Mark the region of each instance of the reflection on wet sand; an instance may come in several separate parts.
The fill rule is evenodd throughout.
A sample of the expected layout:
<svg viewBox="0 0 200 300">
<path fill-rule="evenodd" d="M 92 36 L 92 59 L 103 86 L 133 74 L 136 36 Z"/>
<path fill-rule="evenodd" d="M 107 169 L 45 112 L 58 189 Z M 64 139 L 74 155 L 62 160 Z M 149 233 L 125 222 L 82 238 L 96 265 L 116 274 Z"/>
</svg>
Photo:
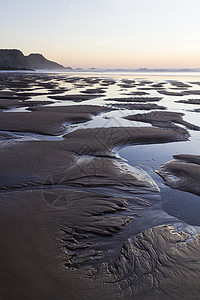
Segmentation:
<svg viewBox="0 0 200 300">
<path fill-rule="evenodd" d="M 169 186 L 171 201 L 176 203 L 176 192 L 182 191 L 187 199 L 187 192 L 192 193 L 196 200 L 200 196 L 199 186 L 199 155 L 192 154 L 193 140 L 200 128 L 198 111 L 193 112 L 194 122 L 185 120 L 189 113 L 181 107 L 181 103 L 198 104 L 198 99 L 186 102 L 188 95 L 198 95 L 197 84 L 186 81 L 172 80 L 105 78 L 98 76 L 79 76 L 52 74 L 25 74 L 5 73 L 0 75 L 0 197 L 0 230 L 1 238 L 0 261 L 2 270 L 0 294 L 1 299 L 29 299 L 31 294 L 32 299 L 156 299 L 160 297 L 164 299 L 198 299 L 200 292 L 199 244 L 200 231 L 198 226 L 189 226 L 176 212 L 170 213 L 170 208 L 166 209 L 162 198 L 164 194 L 160 189 L 165 183 Z M 184 142 L 191 146 L 188 153 L 176 154 L 170 151 L 172 161 L 163 161 L 157 172 L 161 177 L 149 171 L 149 165 L 140 152 L 139 160 L 129 165 L 128 157 L 121 158 L 118 154 L 118 150 L 131 145 L 137 149 L 150 145 L 155 148 L 151 159 L 162 161 L 166 154 L 156 150 L 158 146 L 175 144 L 177 149 Z M 181 95 L 182 99 L 178 103 L 176 95 Z M 134 151 L 129 152 L 129 156 L 134 155 Z M 182 90 L 175 92 L 174 87 Z M 19 113 L 18 108 L 25 108 Z M 159 98 L 159 93 L 165 96 Z"/>
</svg>

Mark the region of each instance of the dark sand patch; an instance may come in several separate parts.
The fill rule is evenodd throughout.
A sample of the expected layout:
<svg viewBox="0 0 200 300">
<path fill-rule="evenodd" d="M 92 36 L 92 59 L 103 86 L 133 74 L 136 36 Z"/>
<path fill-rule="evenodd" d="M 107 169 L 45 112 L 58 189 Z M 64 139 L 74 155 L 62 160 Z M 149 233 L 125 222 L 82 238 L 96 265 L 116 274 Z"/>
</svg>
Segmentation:
<svg viewBox="0 0 200 300">
<path fill-rule="evenodd" d="M 127 89 L 136 87 L 138 85 L 132 84 L 124 84 L 120 83 L 117 85 L 123 89 Z"/>
<path fill-rule="evenodd" d="M 199 245 L 200 247 L 200 238 L 199 234 L 193 241 L 188 240 L 189 235 L 183 232 L 175 232 L 172 226 L 161 226 L 147 229 L 142 233 L 137 235 L 135 239 L 128 239 L 122 247 L 120 255 L 114 266 L 109 270 L 119 279 L 114 282 L 119 282 L 123 296 L 122 299 L 157 299 L 161 297 L 164 299 L 197 299 L 200 292 L 199 283 L 199 278 L 200 270 L 198 262 L 200 258 Z"/>
<path fill-rule="evenodd" d="M 122 79 L 121 82 L 128 84 L 134 84 L 137 82 L 135 80 L 127 79 Z"/>
<path fill-rule="evenodd" d="M 174 80 L 169 80 L 168 82 L 173 86 L 180 88 L 188 88 L 192 86 L 188 84 L 186 84 L 186 83 Z"/>
<path fill-rule="evenodd" d="M 90 84 L 88 85 L 93 85 L 99 83 L 100 83 L 101 79 L 97 77 L 89 77 L 91 78 L 87 77 L 89 78 L 84 78 L 81 80 L 85 83 Z"/>
<path fill-rule="evenodd" d="M 29 108 L 29 110 L 34 111 L 50 112 L 65 113 L 73 113 L 78 115 L 81 113 L 87 113 L 95 115 L 104 112 L 112 110 L 109 107 L 92 105 L 76 105 L 74 106 L 54 106 L 48 107 L 50 106 L 40 107 L 33 107 Z"/>
<path fill-rule="evenodd" d="M 153 81 L 147 80 L 141 80 L 140 83 L 142 84 L 146 84 L 144 85 L 148 84 L 146 85 L 150 84 L 153 84 Z"/>
<path fill-rule="evenodd" d="M 35 106 L 33 107 L 38 106 L 48 105 L 56 102 L 48 100 L 46 101 L 45 99 L 44 101 L 40 100 L 28 100 L 26 101 L 21 102 L 23 103 L 23 106 L 26 106 L 30 107 Z"/>
<path fill-rule="evenodd" d="M 81 94 L 79 95 L 71 95 L 55 96 L 48 96 L 48 98 L 56 100 L 60 100 L 64 101 L 69 100 L 76 102 L 79 102 L 92 99 L 96 98 L 101 96 L 102 95 L 94 94 L 95 95 L 91 94 L 89 95 Z"/>
<path fill-rule="evenodd" d="M 4 99 L 13 100 L 25 100 L 30 99 L 30 97 L 24 96 L 18 96 L 17 93 L 10 91 L 0 91 L 0 98 Z"/>
<path fill-rule="evenodd" d="M 175 92 L 164 90 L 158 90 L 158 93 L 171 96 L 179 96 L 194 95 L 200 95 L 200 91 L 198 90 L 190 90 L 179 92 Z"/>
<path fill-rule="evenodd" d="M 1 75 L 0 78 L 0 85 L 5 88 L 8 89 L 8 88 L 12 90 L 27 89 L 31 88 L 32 87 L 32 83 L 29 82 L 29 80 L 16 80 L 15 77 L 10 75 L 6 74 L 4 78 L 3 79 Z"/>
<path fill-rule="evenodd" d="M 153 87 L 149 86 L 151 87 L 137 87 L 137 90 L 147 91 L 150 90 L 151 92 L 151 90 L 155 91 L 156 89 L 156 91 L 160 90 L 164 90 L 166 88 L 162 87 Z"/>
<path fill-rule="evenodd" d="M 191 84 L 194 85 L 192 84 L 200 85 L 200 82 L 196 81 L 198 82 L 194 81 L 196 82 L 190 82 L 190 84 Z"/>
<path fill-rule="evenodd" d="M 50 291 L 55 299 L 66 299 L 66 294 L 74 293 L 74 285 L 63 284 L 63 277 L 66 281 L 70 277 L 77 290 L 77 300 L 82 294 L 81 287 L 88 279 L 88 271 L 91 272 L 98 262 L 105 261 L 105 257 L 110 257 L 110 249 L 105 248 L 104 242 L 100 237 L 113 237 L 121 232 L 133 219 L 133 215 L 123 214 L 128 204 L 125 199 L 102 194 L 79 192 L 65 189 L 61 190 L 56 189 L 56 185 L 82 187 L 100 187 L 115 188 L 141 194 L 141 199 L 135 196 L 131 199 L 131 203 L 135 203 L 136 208 L 143 208 L 151 206 L 152 194 L 158 194 L 158 187 L 150 177 L 139 170 L 132 172 L 127 172 L 127 166 L 115 160 L 107 158 L 79 158 L 71 152 L 66 151 L 67 142 L 71 143 L 69 139 L 63 142 L 28 142 L 11 144 L 3 148 L 0 153 L 2 182 L 4 181 L 2 188 L 19 188 L 18 192 L 9 193 L 2 197 L 6 201 L 0 203 L 1 213 L 4 217 L 6 211 L 6 218 L 1 218 L 2 225 L 6 225 L 8 212 L 7 208 L 12 206 L 9 216 L 15 223 L 10 222 L 2 238 L 2 243 L 6 242 L 8 232 L 12 231 L 11 244 L 15 248 L 15 252 L 11 259 L 11 251 L 7 251 L 5 263 L 1 264 L 13 286 L 12 290 L 19 299 L 24 297 L 33 289 L 33 294 L 38 300 L 37 294 L 49 296 L 49 287 L 54 277 L 58 278 L 59 284 L 52 284 Z M 16 266 L 18 276 L 13 280 L 13 271 L 6 269 L 6 264 Z M 20 188 L 34 187 L 38 185 L 42 186 L 42 190 L 21 191 Z M 103 284 L 100 278 L 87 284 L 89 287 Z M 105 292 L 103 285 L 95 298 L 100 300 Z M 20 286 L 22 290 L 18 290 L 20 278 L 24 276 L 24 271 L 27 279 Z M 87 271 L 77 273 L 75 269 L 87 265 Z M 8 294 L 8 283 L 3 281 L 3 292 Z M 150 201 L 143 199 L 143 195 L 147 196 L 148 192 L 151 196 Z M 119 237 L 115 236 L 115 245 L 119 246 Z M 3 246 L 0 257 L 5 258 L 5 251 Z M 115 290 L 119 285 L 112 287 L 112 292 L 119 293 Z M 44 272 L 39 270 L 45 266 L 45 279 L 43 278 Z M 37 273 L 38 271 L 40 283 L 35 290 L 38 279 Z M 4 209 L 4 203 L 10 204 Z M 87 278 L 81 278 L 84 272 Z M 92 292 L 85 293 L 90 297 Z M 112 252 L 116 248 L 113 243 Z M 87 134 L 87 140 L 92 138 Z M 29 270 L 25 271 L 28 263 Z M 79 274 L 78 280 L 74 278 Z M 20 270 L 17 269 L 20 262 Z M 15 225 L 15 230 L 11 227 Z M 30 247 L 30 237 L 32 242 Z M 46 258 L 42 259 L 44 254 Z"/>
<path fill-rule="evenodd" d="M 178 90 L 185 91 L 187 89 L 183 87 L 170 87 L 170 90 Z"/>
<path fill-rule="evenodd" d="M 151 85 L 151 87 L 156 88 L 164 88 L 164 85 L 168 83 L 164 82 L 158 82 L 160 83 L 155 83 Z"/>
<path fill-rule="evenodd" d="M 174 101 L 180 103 L 191 104 L 200 105 L 200 99 L 187 99 L 189 100 L 184 100 Z"/>
<path fill-rule="evenodd" d="M 110 79 L 106 79 L 104 80 L 103 80 L 99 83 L 103 86 L 108 86 L 113 85 L 117 82 L 114 80 Z"/>
<path fill-rule="evenodd" d="M 1 149 L 0 154 L 1 168 L 0 173 L 1 183 L 1 189 L 16 187 L 31 186 L 40 185 L 44 183 L 46 178 L 58 170 L 64 170 L 74 164 L 77 160 L 75 154 L 69 152 L 64 149 L 64 144 L 57 142 L 45 142 L 35 141 L 33 142 L 28 142 L 12 143 L 7 145 Z"/>
<path fill-rule="evenodd" d="M 164 95 L 173 96 L 182 96 L 185 95 L 181 92 L 176 92 L 164 90 L 157 90 L 157 92 Z"/>
<path fill-rule="evenodd" d="M 132 144 L 139 144 L 164 143 L 176 141 L 187 140 L 189 136 L 188 132 L 184 129 L 180 128 L 176 130 L 171 130 L 158 128 L 144 127 L 112 127 L 110 128 L 103 128 L 83 129 L 77 130 L 68 134 L 64 136 L 64 141 L 62 142 L 66 144 L 66 148 L 70 151 L 74 151 L 79 154 L 90 155 L 108 155 L 113 148 L 118 147 L 125 145 Z"/>
<path fill-rule="evenodd" d="M 32 299 L 43 299 L 66 300 L 66 294 L 68 299 L 112 299 L 114 294 L 116 299 L 146 299 L 156 299 L 160 297 L 164 299 L 198 299 L 199 291 L 199 255 L 200 240 L 199 235 L 191 241 L 189 234 L 182 232 L 175 232 L 172 226 L 160 226 L 148 229 L 137 235 L 124 240 L 119 237 L 119 233 L 131 222 L 130 216 L 123 215 L 123 210 L 127 208 L 127 200 L 116 197 L 97 195 L 90 193 L 67 190 L 59 190 L 53 195 L 50 189 L 40 190 L 10 192 L 1 194 L 0 213 L 1 248 L 0 253 L 2 275 L 0 296 L 4 299 L 29 299 L 31 294 Z M 52 198 L 56 197 L 56 205 L 51 205 Z M 111 237 L 116 239 L 114 245 L 110 242 Z M 111 246 L 108 251 L 105 245 Z M 100 239 L 103 234 L 104 239 Z M 121 212 L 119 216 L 115 215 Z"/>
<path fill-rule="evenodd" d="M 25 91 L 23 92 L 28 92 L 39 89 L 55 89 L 59 86 L 60 82 L 59 84 L 60 79 L 56 76 L 52 75 L 51 76 L 44 74 L 43 75 L 39 74 L 17 74 L 11 73 L 13 74 L 5 74 L 0 76 L 0 85 L 3 87 L 11 89 L 14 92 L 20 92 Z"/>
<path fill-rule="evenodd" d="M 151 112 L 146 114 L 142 114 L 130 115 L 123 118 L 134 121 L 138 121 L 152 124 L 153 126 L 165 128 L 172 128 L 176 129 L 178 126 L 175 124 L 180 124 L 185 126 L 189 129 L 194 130 L 200 130 L 200 127 L 183 120 L 184 113 L 169 112 L 157 111 L 155 112 Z"/>
<path fill-rule="evenodd" d="M 51 135 L 59 135 L 65 132 L 66 128 L 65 123 L 67 122 L 74 123 L 87 121 L 91 120 L 92 116 L 91 114 L 83 113 L 69 113 L 41 112 L 13 112 L 12 113 L 6 112 L 0 112 L 0 130 L 28 132 Z"/>
<path fill-rule="evenodd" d="M 50 188 L 45 190 L 17 191 L 1 193 L 0 212 L 0 224 L 1 242 L 0 257 L 2 273 L 0 295 L 2 299 L 29 299 L 31 294 L 32 299 L 46 299 L 59 300 L 87 298 L 96 299 L 111 299 L 113 295 L 120 296 L 119 284 L 112 282 L 116 277 L 108 271 L 108 265 L 105 261 L 105 254 L 104 243 L 100 236 L 109 237 L 118 234 L 132 219 L 128 216 L 115 214 L 127 208 L 126 200 L 115 197 L 82 192 L 77 192 L 69 190 L 56 190 L 58 207 L 51 204 L 52 193 Z M 120 243 L 116 235 L 116 245 Z M 93 268 L 93 264 L 97 264 L 97 268 Z M 101 247 L 97 247 L 100 242 Z"/>
<path fill-rule="evenodd" d="M 62 88 L 57 88 L 55 89 L 50 89 L 48 90 L 48 94 L 62 94 L 66 92 L 70 91 L 70 89 Z"/>
<path fill-rule="evenodd" d="M 65 219 L 62 219 L 62 235 L 66 258 L 65 263 L 66 267 L 72 269 L 79 269 L 86 266 L 90 274 L 91 268 L 96 273 L 98 281 L 98 271 L 100 266 L 99 263 L 113 263 L 114 259 L 118 258 L 122 246 L 126 239 L 122 234 L 123 230 L 128 226 L 130 226 L 132 221 L 137 217 L 137 212 L 150 208 L 154 204 L 150 201 L 146 201 L 141 198 L 133 197 L 127 199 L 95 193 L 97 195 L 87 192 L 72 191 L 68 190 L 68 199 L 72 200 L 68 202 L 67 207 L 64 206 L 64 201 L 66 197 L 64 197 L 64 191 L 58 190 L 58 194 L 53 196 L 57 197 L 63 193 L 62 198 L 55 204 L 66 210 Z M 105 242 L 109 244 L 109 248 L 105 247 Z M 132 203 L 132 213 L 129 209 Z M 47 195 L 49 195 L 49 190 L 47 190 Z"/>
<path fill-rule="evenodd" d="M 149 93 L 142 91 L 135 91 L 137 92 L 132 92 L 124 94 L 126 93 L 122 94 L 124 95 L 139 95 L 140 96 L 149 95 Z"/>
<path fill-rule="evenodd" d="M 50 94 L 47 92 L 19 92 L 15 94 L 20 98 L 22 97 L 22 98 L 26 97 L 27 98 L 31 98 L 37 96 L 41 96 Z"/>
<path fill-rule="evenodd" d="M 96 88 L 94 89 L 87 89 L 83 91 L 81 91 L 81 93 L 90 94 L 102 94 L 107 92 L 101 88 Z"/>
<path fill-rule="evenodd" d="M 190 90 L 182 92 L 183 95 L 200 95 L 200 90 Z"/>
<path fill-rule="evenodd" d="M 144 200 L 138 197 L 132 197 L 128 199 L 101 194 L 88 192 L 83 192 L 67 189 L 69 190 L 59 189 L 52 194 L 49 188 L 48 190 L 43 190 L 44 196 L 51 197 L 57 207 L 65 209 L 67 204 L 68 212 L 65 212 L 66 217 L 63 221 L 63 236 L 65 243 L 66 250 L 73 250 L 71 258 L 75 257 L 81 259 L 81 254 L 76 251 L 81 248 L 85 252 L 92 249 L 94 241 L 92 241 L 93 235 L 109 236 L 113 236 L 114 243 L 116 246 L 117 239 L 114 235 L 123 229 L 137 214 L 130 216 L 130 209 L 128 212 L 128 206 L 134 203 L 134 211 L 138 213 L 138 210 L 144 210 L 153 205 L 153 203 Z M 66 256 L 66 265 L 69 267 L 80 267 L 80 265 L 75 265 L 75 261 L 69 260 L 68 261 Z M 68 199 L 66 199 L 64 192 L 68 192 Z M 73 235 L 79 238 L 73 241 L 72 238 Z M 101 236 L 98 242 L 104 244 Z M 85 258 L 87 258 L 82 256 L 82 262 L 87 262 Z M 96 265 L 97 262 L 91 260 L 91 264 Z M 85 239 L 85 235 L 86 233 L 91 235 Z M 104 252 L 108 252 L 108 249 L 104 248 Z M 102 253 L 101 256 L 105 256 L 105 253 Z M 66 200 L 72 200 L 67 203 Z M 110 246 L 113 246 L 110 240 Z M 47 198 L 48 201 L 51 200 Z"/>
<path fill-rule="evenodd" d="M 200 196 L 200 156 L 190 155 L 174 155 L 175 160 L 168 162 L 161 166 L 159 170 L 156 172 L 162 177 L 163 177 L 167 185 L 168 185 L 172 188 L 178 189 L 196 194 Z"/>
<path fill-rule="evenodd" d="M 19 100 L 14 100 L 4 99 L 0 99 L 0 109 L 8 109 L 14 107 L 19 107 L 24 106 L 23 102 Z"/>
<path fill-rule="evenodd" d="M 175 154 L 177 155 L 172 156 L 176 159 L 191 163 L 198 164 L 200 165 L 200 157 L 199 155 L 195 155 L 181 154 Z"/>
<path fill-rule="evenodd" d="M 106 230 L 100 223 L 104 216 L 92 214 L 97 211 L 102 212 L 106 210 L 114 215 L 119 210 L 126 208 L 126 201 L 119 198 L 96 196 L 96 200 L 91 193 L 77 193 L 68 191 L 71 201 L 62 194 L 64 190 L 58 190 L 58 195 L 63 206 L 59 207 L 51 206 L 48 197 L 44 199 L 41 191 L 21 191 L 1 194 L 0 213 L 1 248 L 0 253 L 2 274 L 1 279 L 1 290 L 0 294 L 2 299 L 29 299 L 31 294 L 32 299 L 50 299 L 54 300 L 79 299 L 113 299 L 113 295 L 118 299 L 153 299 L 198 299 L 199 291 L 199 246 L 200 240 L 198 235 L 193 241 L 188 239 L 189 235 L 182 232 L 174 232 L 173 227 L 161 226 L 149 229 L 139 234 L 135 238 L 131 237 L 125 241 L 116 238 L 116 245 L 121 248 L 116 258 L 111 248 L 109 260 L 105 260 L 105 246 L 97 247 L 100 240 L 90 237 L 90 231 Z M 94 227 L 92 223 L 81 233 L 77 228 L 69 227 L 74 225 L 73 214 L 69 213 L 75 209 L 77 213 L 76 221 L 79 227 L 91 218 L 94 222 Z M 112 233 L 112 227 L 116 231 L 122 223 L 119 218 L 115 219 L 116 227 L 108 214 L 107 232 Z M 125 215 L 120 219 L 125 221 Z M 95 262 L 97 267 L 92 267 Z M 98 231 L 93 235 L 99 235 Z"/>
<path fill-rule="evenodd" d="M 45 185 L 51 185 L 51 181 L 53 180 L 54 184 L 62 183 L 63 185 L 67 185 L 75 187 L 94 188 L 101 188 L 106 189 L 111 187 L 120 192 L 128 192 L 134 194 L 140 194 L 142 190 L 148 192 L 158 192 L 159 190 L 156 184 L 151 177 L 146 174 L 135 168 L 131 170 L 126 163 L 122 163 L 107 157 L 93 157 L 91 158 L 84 158 L 77 160 L 76 164 L 72 165 L 69 169 L 61 170 L 57 173 L 52 174 L 51 177 L 47 177 L 45 181 Z"/>
<path fill-rule="evenodd" d="M 53 101 L 39 101 L 29 100 L 25 101 L 19 100 L 0 99 L 0 109 L 6 109 L 22 107 L 42 105 L 46 105 L 54 103 Z"/>
<path fill-rule="evenodd" d="M 77 130 L 66 135 L 63 141 L 57 142 L 27 142 L 13 143 L 3 148 L 0 153 L 1 175 L 1 182 L 2 188 L 13 186 L 28 186 L 52 184 L 51 179 L 55 183 L 76 185 L 77 186 L 117 186 L 121 189 L 133 189 L 137 186 L 145 186 L 151 189 L 155 189 L 155 184 L 152 183 L 148 176 L 144 176 L 134 168 L 132 173 L 125 171 L 129 170 L 127 165 L 106 157 L 94 157 L 97 156 L 112 156 L 111 152 L 113 148 L 129 144 L 172 142 L 187 139 L 188 135 L 186 131 L 180 133 L 178 131 L 155 128 L 141 128 L 129 127 L 127 128 L 101 128 Z M 91 157 L 78 159 L 77 155 L 91 155 Z"/>
<path fill-rule="evenodd" d="M 160 97 L 125 97 L 121 98 L 110 98 L 103 100 L 106 101 L 110 101 L 125 102 L 156 102 L 162 100 L 162 98 Z"/>
<path fill-rule="evenodd" d="M 16 95 L 15 94 L 15 93 L 11 91 L 0 91 L 0 97 L 6 99 L 6 97 L 11 98 Z"/>
<path fill-rule="evenodd" d="M 149 110 L 160 109 L 165 110 L 166 108 L 166 107 L 155 104 L 149 103 L 145 104 L 147 103 L 132 104 L 128 104 L 122 103 L 124 104 L 112 104 L 113 109 L 114 108 L 118 108 L 123 109 L 121 108 L 132 110 Z"/>
<path fill-rule="evenodd" d="M 96 283 L 78 271 L 69 269 L 65 267 L 66 257 L 64 250 L 65 244 L 62 240 L 63 236 L 59 231 L 59 222 L 65 220 L 65 214 L 70 215 L 66 202 L 65 208 L 57 209 L 45 201 L 40 190 L 38 191 L 20 191 L 1 194 L 0 208 L 0 227 L 1 243 L 0 252 L 1 272 L 0 279 L 1 283 L 0 294 L 1 299 L 17 300 L 26 299 L 36 299 L 41 300 L 46 299 L 50 300 L 83 299 L 101 299 L 105 296 L 111 299 L 113 294 L 118 294 L 118 286 L 110 288 L 106 287 L 101 279 Z M 71 238 L 75 240 L 75 236 Z"/>
</svg>

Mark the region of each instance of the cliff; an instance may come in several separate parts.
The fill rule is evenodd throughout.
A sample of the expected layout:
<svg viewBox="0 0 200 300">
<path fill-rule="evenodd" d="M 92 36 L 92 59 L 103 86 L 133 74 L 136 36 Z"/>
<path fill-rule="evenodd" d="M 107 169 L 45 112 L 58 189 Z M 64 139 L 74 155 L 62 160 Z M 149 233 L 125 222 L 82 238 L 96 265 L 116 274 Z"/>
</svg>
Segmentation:
<svg viewBox="0 0 200 300">
<path fill-rule="evenodd" d="M 66 69 L 63 66 L 57 63 L 46 59 L 42 54 L 37 54 L 31 54 L 27 56 L 25 56 L 25 58 L 30 67 L 34 69 L 39 69 L 56 70 L 61 70 Z"/>
<path fill-rule="evenodd" d="M 38 69 L 43 70 L 41 69 L 50 70 L 65 70 L 65 69 L 62 65 L 58 64 L 55 62 L 47 60 L 42 54 L 31 54 L 27 56 L 23 56 L 25 55 L 19 50 L 15 49 L 0 49 L 0 70 L 19 70 Z"/>
<path fill-rule="evenodd" d="M 23 54 L 20 50 L 12 49 L 0 49 L 0 69 L 6 70 L 21 69 L 29 69 L 31 68 L 26 60 L 24 55 Z"/>
</svg>

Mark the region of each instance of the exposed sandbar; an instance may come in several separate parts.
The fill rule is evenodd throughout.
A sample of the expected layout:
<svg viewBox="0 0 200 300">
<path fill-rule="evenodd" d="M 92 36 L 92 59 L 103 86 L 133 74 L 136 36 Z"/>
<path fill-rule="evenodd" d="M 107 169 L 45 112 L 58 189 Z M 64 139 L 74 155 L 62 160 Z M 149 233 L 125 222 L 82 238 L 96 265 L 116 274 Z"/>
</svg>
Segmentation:
<svg viewBox="0 0 200 300">
<path fill-rule="evenodd" d="M 66 127 L 63 123 L 70 122 L 74 122 L 72 123 L 87 121 L 91 120 L 92 116 L 91 114 L 83 113 L 76 114 L 72 113 L 67 113 L 43 112 L 39 112 L 13 112 L 12 113 L 6 112 L 0 112 L 0 130 L 28 132 L 51 135 L 59 135 L 65 132 Z"/>
<path fill-rule="evenodd" d="M 178 126 L 174 124 L 179 124 L 183 125 L 189 129 L 194 130 L 200 130 L 200 127 L 183 120 L 184 113 L 169 112 L 159 111 L 153 111 L 155 112 L 150 112 L 145 114 L 141 114 L 131 115 L 123 118 L 125 118 L 129 120 L 138 121 L 152 124 L 153 126 L 165 128 L 172 128 L 176 129 Z"/>
<path fill-rule="evenodd" d="M 56 100 L 60 100 L 64 101 L 69 100 L 76 102 L 79 102 L 92 99 L 96 98 L 101 96 L 102 95 L 94 94 L 95 95 L 91 94 L 89 95 L 81 94 L 79 95 L 71 95 L 55 96 L 57 95 L 53 96 L 48 96 L 48 98 Z"/>
<path fill-rule="evenodd" d="M 152 103 L 132 103 L 128 104 L 125 103 L 121 104 L 112 104 L 112 107 L 116 108 L 120 108 L 120 109 L 122 108 L 132 110 L 149 110 L 160 109 L 165 110 L 166 108 L 166 107 Z"/>
<path fill-rule="evenodd" d="M 200 99 L 187 99 L 189 100 L 184 100 L 174 101 L 180 103 L 191 104 L 200 105 Z"/>
<path fill-rule="evenodd" d="M 8 109 L 14 107 L 19 107 L 24 106 L 23 102 L 19 100 L 14 100 L 4 99 L 0 99 L 0 109 Z"/>
<path fill-rule="evenodd" d="M 190 88 L 191 86 L 191 85 L 180 81 L 172 80 L 167 81 L 173 86 L 180 88 Z"/>
<path fill-rule="evenodd" d="M 176 92 L 164 90 L 158 90 L 158 93 L 165 95 L 174 96 L 179 96 L 194 95 L 200 95 L 200 91 L 198 90 L 189 90 L 180 92 Z"/>
<path fill-rule="evenodd" d="M 88 94 L 102 94 L 106 92 L 106 91 L 101 88 L 98 88 L 94 89 L 87 89 L 83 91 L 81 91 L 81 93 Z"/>
<path fill-rule="evenodd" d="M 187 131 L 185 136 L 181 135 L 176 131 L 156 128 L 139 128 L 131 127 L 129 128 L 101 128 L 77 130 L 66 135 L 63 141 L 55 142 L 29 142 L 13 143 L 3 148 L 0 154 L 1 170 L 1 180 L 2 188 L 14 185 L 14 186 L 21 185 L 29 186 L 47 183 L 51 184 L 51 178 L 56 183 L 66 184 L 67 182 L 73 184 L 86 186 L 101 186 L 114 185 L 123 186 L 123 177 L 125 186 L 137 186 L 140 181 L 137 175 L 126 174 L 125 167 L 109 158 L 94 157 L 97 156 L 112 156 L 112 149 L 118 147 L 129 144 L 171 142 L 185 139 L 187 136 Z M 77 155 L 91 155 L 90 159 L 85 158 L 79 160 Z M 138 184 L 136 182 L 134 178 L 137 178 Z M 147 183 L 150 180 L 146 177 Z M 129 185 L 129 175 L 131 180 Z"/>
<path fill-rule="evenodd" d="M 137 95 L 142 96 L 149 95 L 149 93 L 142 91 L 138 91 L 134 92 L 124 93 L 121 95 L 133 95 L 136 96 L 134 95 L 139 96 Z"/>
<path fill-rule="evenodd" d="M 77 115 L 81 113 L 89 113 L 94 115 L 111 110 L 110 108 L 105 106 L 89 105 L 76 105 L 74 106 L 56 106 L 34 107 L 30 107 L 29 110 L 34 111 L 50 112 L 65 113 L 76 113 Z"/>
<path fill-rule="evenodd" d="M 156 102 L 162 100 L 162 98 L 158 97 L 125 97 L 121 98 L 109 98 L 104 100 L 107 101 L 111 101 L 126 102 Z"/>
<path fill-rule="evenodd" d="M 174 156 L 175 160 L 163 164 L 157 172 L 159 175 L 163 177 L 167 185 L 168 185 L 172 188 L 178 189 L 196 194 L 200 196 L 200 156 L 190 155 L 176 155 Z"/>
<path fill-rule="evenodd" d="M 164 143 L 185 140 L 187 140 L 189 136 L 188 132 L 182 128 L 179 130 L 171 130 L 158 128 L 146 127 L 112 127 L 110 128 L 103 128 L 83 129 L 77 130 L 68 134 L 64 136 L 64 141 L 62 142 L 66 144 L 66 149 L 73 151 L 79 154 L 92 155 L 105 155 L 110 153 L 111 149 L 125 145 L 134 144 L 140 144 Z"/>
</svg>

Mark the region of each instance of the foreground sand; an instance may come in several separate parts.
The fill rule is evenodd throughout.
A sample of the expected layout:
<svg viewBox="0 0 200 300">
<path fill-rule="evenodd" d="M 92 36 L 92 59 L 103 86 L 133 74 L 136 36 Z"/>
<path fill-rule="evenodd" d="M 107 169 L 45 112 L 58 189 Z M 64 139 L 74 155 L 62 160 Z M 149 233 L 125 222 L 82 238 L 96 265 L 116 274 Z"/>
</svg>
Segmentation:
<svg viewBox="0 0 200 300">
<path fill-rule="evenodd" d="M 0 279 L 0 300 L 35 299 L 61 300 L 72 299 L 160 299 L 199 299 L 200 291 L 200 231 L 198 226 L 191 226 L 176 216 L 168 214 L 163 208 L 161 187 L 165 184 L 137 165 L 132 166 L 116 154 L 118 150 L 129 145 L 135 146 L 176 144 L 188 141 L 192 130 L 198 133 L 200 127 L 186 120 L 184 114 L 179 112 L 160 110 L 162 106 L 154 103 L 163 99 L 158 97 L 150 97 L 147 91 L 156 90 L 165 94 L 171 92 L 164 89 L 166 82 L 161 82 L 126 80 L 116 81 L 111 79 L 71 77 L 51 75 L 12 75 L 0 76 L 2 107 L 5 111 L 0 111 L 0 234 L 1 238 L 0 257 L 1 272 Z M 200 178 L 199 155 L 189 154 L 174 154 L 174 160 L 164 164 L 156 171 L 170 187 L 192 193 L 198 198 Z M 177 94 L 184 96 L 197 93 L 192 86 L 179 82 L 173 81 L 171 86 L 184 89 Z M 106 94 L 107 89 L 116 85 L 132 95 L 113 98 Z M 107 126 L 108 114 L 120 111 L 120 124 Z M 104 115 L 105 126 L 86 126 L 92 124 L 94 116 Z M 54 105 L 49 107 L 48 97 L 52 99 Z M 121 108 L 129 109 L 125 116 L 122 112 Z M 10 107 L 18 108 L 19 110 L 9 111 Z M 143 125 L 134 123 L 134 121 L 143 122 Z M 61 86 L 63 82 L 67 84 L 65 88 Z M 147 104 L 149 112 L 145 112 Z M 41 90 L 40 95 L 34 96 Z"/>
</svg>

